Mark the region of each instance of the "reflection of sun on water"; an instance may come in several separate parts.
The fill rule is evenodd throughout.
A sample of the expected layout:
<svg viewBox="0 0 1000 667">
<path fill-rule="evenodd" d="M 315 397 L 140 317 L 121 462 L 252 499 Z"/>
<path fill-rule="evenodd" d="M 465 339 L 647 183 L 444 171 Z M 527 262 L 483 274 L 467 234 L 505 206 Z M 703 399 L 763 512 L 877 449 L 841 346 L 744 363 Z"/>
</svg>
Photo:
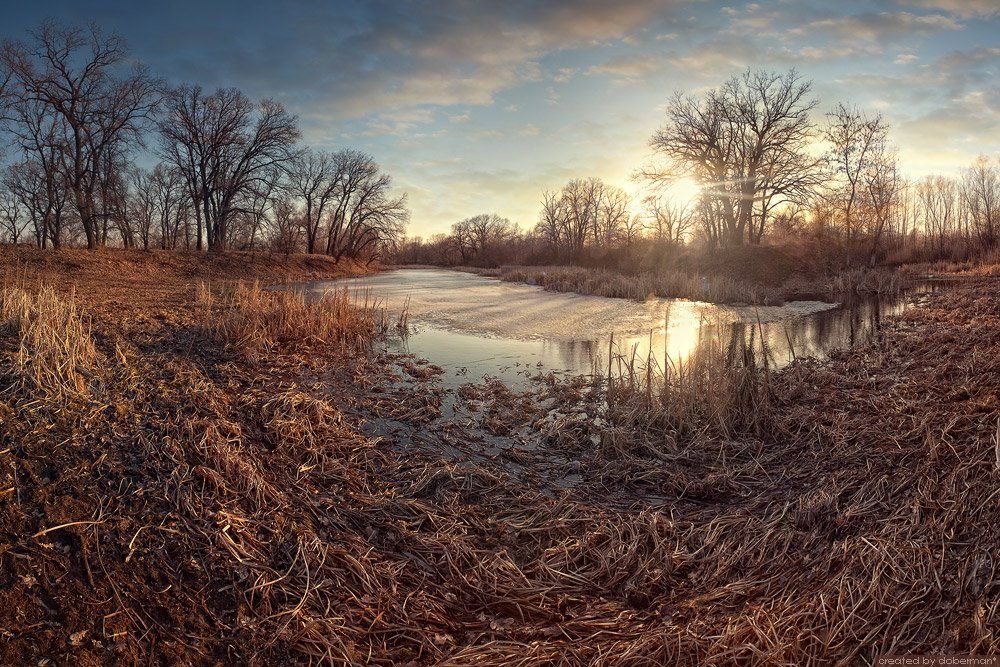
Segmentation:
<svg viewBox="0 0 1000 667">
<path fill-rule="evenodd" d="M 637 361 L 645 362 L 651 356 L 660 368 L 687 362 L 689 358 L 697 349 L 700 341 L 702 320 L 704 316 L 704 305 L 690 302 L 678 301 L 669 305 L 664 312 L 661 326 L 647 334 L 616 339 L 616 353 L 631 358 L 634 349 Z"/>
</svg>

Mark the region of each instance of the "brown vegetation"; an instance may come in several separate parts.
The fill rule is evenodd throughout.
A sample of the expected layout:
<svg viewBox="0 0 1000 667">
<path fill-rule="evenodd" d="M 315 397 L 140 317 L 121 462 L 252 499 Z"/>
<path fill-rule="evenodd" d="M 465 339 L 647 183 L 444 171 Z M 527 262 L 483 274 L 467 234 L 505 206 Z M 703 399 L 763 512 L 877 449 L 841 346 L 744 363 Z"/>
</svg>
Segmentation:
<svg viewBox="0 0 1000 667">
<path fill-rule="evenodd" d="M 208 307 L 194 298 L 198 283 L 214 276 L 214 267 L 179 256 L 101 252 L 87 256 L 26 254 L 6 265 L 0 327 L 0 560 L 0 661 L 105 664 L 141 662 L 537 664 L 541 662 L 695 664 L 745 662 L 784 664 L 866 663 L 883 652 L 994 652 L 1000 649 L 1000 598 L 989 565 L 997 560 L 996 450 L 1000 346 L 997 295 L 971 282 L 936 296 L 885 332 L 882 340 L 825 363 L 801 362 L 780 374 L 760 372 L 740 347 L 658 376 L 625 359 L 614 384 L 543 379 L 536 394 L 520 396 L 495 383 L 461 392 L 478 406 L 482 429 L 442 418 L 432 373 L 397 373 L 362 348 L 322 344 L 366 318 L 345 314 L 345 330 L 313 315 L 330 309 L 242 287 Z M 419 436 L 362 436 L 362 422 L 388 419 Z M 483 457 L 488 438 L 516 436 L 532 446 Z M 125 266 L 154 279 L 133 289 L 113 278 Z M 35 362 L 52 371 L 38 392 Z M 580 480 L 567 486 L 559 480 L 567 469 Z M 241 259 L 271 273 L 264 259 Z"/>
</svg>

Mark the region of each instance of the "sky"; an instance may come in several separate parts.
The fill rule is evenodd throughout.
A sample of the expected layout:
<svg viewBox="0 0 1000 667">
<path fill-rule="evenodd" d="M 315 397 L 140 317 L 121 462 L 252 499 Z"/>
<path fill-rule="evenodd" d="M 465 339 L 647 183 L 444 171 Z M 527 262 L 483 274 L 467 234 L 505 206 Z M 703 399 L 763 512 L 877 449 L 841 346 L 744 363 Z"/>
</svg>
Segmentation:
<svg viewBox="0 0 1000 667">
<path fill-rule="evenodd" d="M 168 1 L 153 3 L 104 0 L 16 2 L 0 0 L 0 38 L 19 38 L 46 17 L 70 23 L 94 22 L 125 37 L 134 56 L 170 83 L 194 82 L 208 89 L 236 86 L 255 98 L 275 98 L 299 117 L 305 145 L 324 149 L 355 148 L 370 152 L 408 194 L 412 214 L 409 235 L 426 236 L 446 231 L 454 221 L 483 212 L 496 212 L 526 227 L 536 223 L 542 193 L 577 177 L 600 177 L 637 195 L 643 186 L 632 175 L 652 158 L 647 141 L 663 120 L 664 105 L 674 91 L 704 92 L 749 66 L 781 71 L 794 67 L 814 84 L 817 122 L 840 101 L 881 113 L 890 121 L 904 171 L 913 178 L 929 173 L 956 173 L 978 154 L 1000 152 L 1000 0 L 891 0 L 887 2 L 762 0 L 754 3 L 687 1 L 588 0 L 547 2 L 451 0 L 358 2 L 306 0 L 280 2 Z"/>
</svg>

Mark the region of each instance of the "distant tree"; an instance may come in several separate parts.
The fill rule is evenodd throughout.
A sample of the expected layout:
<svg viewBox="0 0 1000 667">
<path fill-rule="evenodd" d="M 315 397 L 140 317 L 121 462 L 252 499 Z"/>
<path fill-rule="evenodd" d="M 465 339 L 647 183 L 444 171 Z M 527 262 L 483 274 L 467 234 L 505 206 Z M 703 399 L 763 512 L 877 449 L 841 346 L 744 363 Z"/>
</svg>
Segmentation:
<svg viewBox="0 0 1000 667">
<path fill-rule="evenodd" d="M 855 108 L 849 108 L 841 104 L 828 117 L 828 123 L 824 133 L 829 146 L 826 157 L 834 179 L 831 188 L 831 198 L 838 212 L 848 245 L 852 244 L 865 225 L 865 221 L 859 218 L 859 211 L 866 193 L 866 180 L 870 181 L 872 175 L 880 171 L 888 150 L 888 125 L 880 114 L 869 116 Z"/>
<path fill-rule="evenodd" d="M 123 40 L 116 35 L 106 36 L 95 25 L 88 28 L 68 27 L 49 21 L 30 33 L 29 43 L 6 40 L 0 53 L 0 61 L 8 73 L 7 96 L 16 133 L 23 139 L 44 132 L 44 143 L 54 151 L 56 159 L 51 163 L 39 155 L 41 168 L 47 172 L 58 170 L 72 198 L 90 249 L 103 243 L 101 231 L 103 211 L 99 200 L 103 170 L 108 166 L 110 153 L 126 150 L 128 145 L 141 142 L 143 128 L 160 100 L 160 85 L 141 65 L 133 65 L 130 72 L 120 77 L 120 72 L 128 69 L 129 55 Z M 25 144 L 37 149 L 38 140 L 33 138 Z"/>
<path fill-rule="evenodd" d="M 503 253 L 504 247 L 515 239 L 518 230 L 511 221 L 496 214 L 480 214 L 452 224 L 452 237 L 459 252 L 462 263 L 474 263 L 491 264 L 497 262 Z"/>
<path fill-rule="evenodd" d="M 320 229 L 329 205 L 333 204 L 338 189 L 342 186 L 350 160 L 344 159 L 344 156 L 305 148 L 290 163 L 288 169 L 288 189 L 302 204 L 304 210 L 302 218 L 306 241 L 306 251 L 311 254 L 319 250 L 318 242 Z"/>
<path fill-rule="evenodd" d="M 247 213 L 249 201 L 273 174 L 274 169 L 288 163 L 293 157 L 293 147 L 299 136 L 295 118 L 287 113 L 281 104 L 267 99 L 255 104 L 237 89 L 222 89 L 206 96 L 198 86 L 180 86 L 169 93 L 159 125 L 162 157 L 183 174 L 198 210 L 198 220 L 204 222 L 209 250 L 222 252 L 228 249 L 230 225 L 239 215 Z"/>
<path fill-rule="evenodd" d="M 666 196 L 649 196 L 644 199 L 645 212 L 648 221 L 646 227 L 651 234 L 654 241 L 676 245 L 682 244 L 688 236 L 695 223 L 695 205 L 691 202 L 679 202 Z"/>
<path fill-rule="evenodd" d="M 900 198 L 905 186 L 899 170 L 897 157 L 894 151 L 881 148 L 876 152 L 878 156 L 862 174 L 862 181 L 865 189 L 862 201 L 864 206 L 868 244 L 869 264 L 873 266 L 878 259 L 886 233 L 891 227 L 893 219 L 899 210 Z"/>
<path fill-rule="evenodd" d="M 983 154 L 975 159 L 972 165 L 962 173 L 962 194 L 967 210 L 972 228 L 983 245 L 989 247 L 996 246 L 1000 229 L 1000 159 L 993 160 Z"/>
<path fill-rule="evenodd" d="M 547 192 L 543 194 L 542 209 L 535 233 L 560 252 L 579 256 L 587 245 L 610 247 L 620 239 L 630 222 L 629 199 L 624 190 L 607 184 L 596 178 L 575 179 L 566 184 L 559 193 Z"/>
<path fill-rule="evenodd" d="M 784 202 L 802 200 L 818 181 L 819 163 L 809 152 L 815 130 L 808 116 L 817 103 L 808 97 L 812 85 L 793 70 L 783 74 L 749 69 L 699 98 L 677 94 L 668 102 L 666 123 L 651 139 L 652 148 L 666 159 L 666 167 L 649 169 L 643 175 L 657 182 L 668 182 L 683 177 L 694 178 L 704 189 L 706 220 L 715 226 L 706 236 L 727 246 L 760 242 L 772 212 Z"/>
<path fill-rule="evenodd" d="M 267 219 L 270 230 L 272 248 L 287 255 L 296 250 L 299 245 L 299 239 L 301 232 L 306 226 L 295 206 L 290 198 L 286 196 L 277 196 L 272 200 Z"/>
<path fill-rule="evenodd" d="M 916 194 L 924 226 L 924 232 L 928 241 L 940 255 L 944 253 L 946 241 L 957 230 L 960 202 L 960 187 L 955 179 L 942 176 L 927 176 L 916 184 Z"/>
<path fill-rule="evenodd" d="M 161 162 L 155 166 L 150 175 L 149 185 L 154 203 L 158 228 L 159 244 L 162 249 L 174 249 L 179 247 L 182 227 L 186 228 L 192 204 L 186 195 L 183 176 L 179 170 Z"/>
<path fill-rule="evenodd" d="M 8 166 L 4 176 L 5 188 L 15 196 L 25 211 L 33 227 L 36 244 L 43 249 L 50 245 L 55 248 L 61 247 L 65 234 L 68 217 L 67 212 L 69 195 L 61 178 L 53 178 L 53 173 L 45 168 L 38 160 L 28 160 Z"/>
<path fill-rule="evenodd" d="M 9 243 L 16 244 L 20 242 L 21 237 L 30 221 L 16 193 L 10 189 L 10 182 L 5 178 L 0 183 L 0 223 L 3 227 L 5 237 Z"/>
</svg>

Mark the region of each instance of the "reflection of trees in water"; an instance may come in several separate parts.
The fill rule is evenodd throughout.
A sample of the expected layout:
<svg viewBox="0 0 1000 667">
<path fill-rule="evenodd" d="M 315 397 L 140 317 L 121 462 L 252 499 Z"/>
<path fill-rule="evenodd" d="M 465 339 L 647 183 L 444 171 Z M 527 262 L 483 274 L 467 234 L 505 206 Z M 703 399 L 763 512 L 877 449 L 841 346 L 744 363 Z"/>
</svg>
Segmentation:
<svg viewBox="0 0 1000 667">
<path fill-rule="evenodd" d="M 547 357 L 554 356 L 559 360 L 560 366 L 578 371 L 587 370 L 592 366 L 600 348 L 600 341 L 594 340 L 580 340 L 576 341 L 547 341 L 543 346 L 543 354 Z"/>
<path fill-rule="evenodd" d="M 726 324 L 700 322 L 698 342 L 687 354 L 687 358 L 710 345 L 720 345 L 729 351 L 730 356 L 737 354 L 742 345 L 753 346 L 757 359 L 763 361 L 765 349 L 769 365 L 780 367 L 788 364 L 796 357 L 809 356 L 823 358 L 832 351 L 868 342 L 880 328 L 884 317 L 901 313 L 906 307 L 906 298 L 901 294 L 891 298 L 867 298 L 850 301 L 837 308 L 808 315 L 780 321 L 763 323 L 738 321 Z M 559 344 L 561 357 L 565 363 L 573 366 L 590 368 L 606 356 L 608 351 L 608 339 Z M 665 333 L 655 337 L 661 349 L 653 345 L 651 352 L 661 366 L 667 364 L 664 350 L 669 347 L 663 337 L 671 335 L 668 326 Z M 632 350 L 618 348 L 615 352 L 627 354 Z M 670 359 L 675 363 L 686 359 Z"/>
</svg>

